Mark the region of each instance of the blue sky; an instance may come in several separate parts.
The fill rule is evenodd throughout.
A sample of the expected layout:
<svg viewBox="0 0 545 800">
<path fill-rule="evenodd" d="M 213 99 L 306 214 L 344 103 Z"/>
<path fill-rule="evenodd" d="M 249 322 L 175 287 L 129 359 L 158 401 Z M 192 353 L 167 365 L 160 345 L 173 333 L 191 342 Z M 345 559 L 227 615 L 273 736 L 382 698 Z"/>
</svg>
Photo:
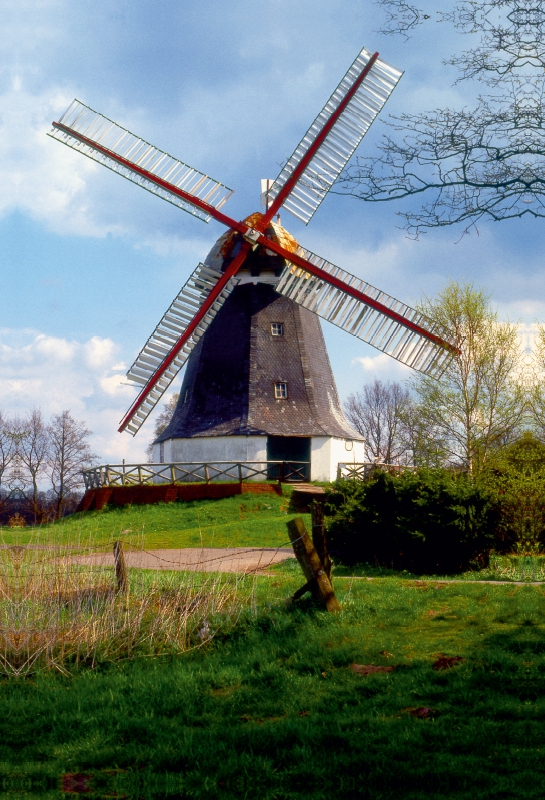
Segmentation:
<svg viewBox="0 0 545 800">
<path fill-rule="evenodd" d="M 3 0 L 0 75 L 0 250 L 3 301 L 0 328 L 0 407 L 9 414 L 40 406 L 47 415 L 68 408 L 95 432 L 93 447 L 104 461 L 141 460 L 153 426 L 151 419 L 135 439 L 117 433 L 117 424 L 135 392 L 123 385 L 124 373 L 169 303 L 223 229 L 217 222 L 206 225 L 45 136 L 51 125 L 75 97 L 153 143 L 236 190 L 225 211 L 238 219 L 259 208 L 259 179 L 274 177 L 363 45 L 406 72 L 382 115 L 472 104 L 477 92 L 473 84 L 454 85 L 455 72 L 441 61 L 472 44 L 447 25 L 430 20 L 409 42 L 377 34 L 385 13 L 369 0 L 133 0 L 71 0 Z M 286 213 L 281 220 L 303 245 L 405 301 L 414 302 L 424 293 L 432 296 L 449 279 L 469 279 L 490 292 L 502 316 L 530 324 L 545 317 L 545 282 L 542 268 L 543 222 L 527 220 L 481 225 L 479 233 L 459 239 L 461 231 L 453 228 L 429 233 L 417 242 L 405 238 L 395 204 L 374 205 L 331 193 L 307 228 Z M 342 399 L 375 377 L 405 379 L 408 370 L 324 322 L 324 333 Z M 385 127 L 376 122 L 358 151 L 372 154 Z"/>
</svg>

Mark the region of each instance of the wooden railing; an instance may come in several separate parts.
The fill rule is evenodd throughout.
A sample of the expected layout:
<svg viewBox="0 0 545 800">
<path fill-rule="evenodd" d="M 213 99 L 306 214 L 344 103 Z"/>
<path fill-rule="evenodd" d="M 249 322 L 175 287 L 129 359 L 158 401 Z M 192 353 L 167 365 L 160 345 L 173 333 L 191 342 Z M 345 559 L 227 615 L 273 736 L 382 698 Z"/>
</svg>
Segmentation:
<svg viewBox="0 0 545 800">
<path fill-rule="evenodd" d="M 309 480 L 310 463 L 293 461 L 262 461 L 250 462 L 217 461 L 213 462 L 179 462 L 164 464 L 119 464 L 98 466 L 82 471 L 86 489 L 92 489 L 116 486 L 128 486 L 198 482 L 207 484 L 220 481 L 235 482 L 258 480 L 270 480 L 287 483 L 303 482 Z"/>
<path fill-rule="evenodd" d="M 337 473 L 337 479 L 358 480 L 366 480 L 374 470 L 380 469 L 388 472 L 397 473 L 409 470 L 414 472 L 417 468 L 412 466 L 388 464 L 380 462 L 365 462 L 361 463 L 349 462 L 342 462 L 338 464 Z"/>
</svg>

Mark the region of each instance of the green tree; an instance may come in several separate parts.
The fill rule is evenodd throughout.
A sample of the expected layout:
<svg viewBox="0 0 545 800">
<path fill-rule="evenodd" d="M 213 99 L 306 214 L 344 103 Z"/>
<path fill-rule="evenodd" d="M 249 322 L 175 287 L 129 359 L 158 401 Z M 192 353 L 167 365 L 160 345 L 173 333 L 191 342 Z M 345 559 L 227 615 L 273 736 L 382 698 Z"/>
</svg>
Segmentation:
<svg viewBox="0 0 545 800">
<path fill-rule="evenodd" d="M 516 550 L 523 555 L 534 555 L 540 552 L 545 536 L 545 444 L 540 441 L 527 430 L 519 439 L 495 453 L 490 459 L 479 477 L 479 482 L 488 487 L 494 496 L 497 509 L 497 535 L 506 542 L 512 542 Z"/>
<path fill-rule="evenodd" d="M 528 381 L 528 404 L 531 417 L 531 425 L 536 435 L 540 440 L 545 441 L 545 387 L 543 378 L 545 374 L 545 325 L 542 324 L 537 326 L 537 335 L 534 348 L 533 359 L 533 368 L 532 373 Z"/>
<path fill-rule="evenodd" d="M 518 376 L 522 360 L 522 348 L 517 326 L 509 322 L 501 322 L 490 304 L 490 298 L 470 283 L 462 284 L 451 282 L 433 299 L 425 299 L 420 305 L 420 309 L 450 331 L 460 351 L 459 355 L 452 358 L 445 372 L 439 381 L 420 374 L 410 381 L 417 405 L 417 415 L 422 429 L 432 431 L 444 464 L 459 467 L 472 473 L 480 469 L 492 452 L 516 438 L 524 421 L 525 403 L 525 391 Z"/>
</svg>

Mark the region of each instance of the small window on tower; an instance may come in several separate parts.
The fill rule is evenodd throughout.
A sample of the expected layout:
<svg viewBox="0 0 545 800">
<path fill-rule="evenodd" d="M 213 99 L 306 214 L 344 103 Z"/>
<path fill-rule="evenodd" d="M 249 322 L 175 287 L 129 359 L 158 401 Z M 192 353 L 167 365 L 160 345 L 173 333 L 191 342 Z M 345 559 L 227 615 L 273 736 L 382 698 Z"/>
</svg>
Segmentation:
<svg viewBox="0 0 545 800">
<path fill-rule="evenodd" d="M 284 327 L 283 323 L 278 322 L 274 322 L 272 323 L 271 324 L 271 334 L 274 336 L 283 336 L 284 334 Z"/>
<path fill-rule="evenodd" d="M 275 388 L 275 399 L 287 399 L 288 395 L 287 387 L 287 383 L 283 382 L 275 382 L 274 386 Z"/>
</svg>

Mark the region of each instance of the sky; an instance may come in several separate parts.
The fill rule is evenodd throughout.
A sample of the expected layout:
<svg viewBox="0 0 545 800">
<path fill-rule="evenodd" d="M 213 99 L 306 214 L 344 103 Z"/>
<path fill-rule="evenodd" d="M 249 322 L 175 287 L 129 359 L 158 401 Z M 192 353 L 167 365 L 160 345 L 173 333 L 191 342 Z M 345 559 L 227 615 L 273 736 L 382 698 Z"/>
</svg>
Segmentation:
<svg viewBox="0 0 545 800">
<path fill-rule="evenodd" d="M 259 209 L 260 179 L 275 177 L 363 45 L 405 73 L 381 116 L 472 105 L 476 87 L 455 83 L 456 73 L 442 62 L 472 43 L 432 17 L 409 41 L 377 33 L 385 19 L 383 8 L 366 0 L 104 0 L 0 0 L 0 249 L 2 312 L 0 324 L 0 408 L 9 416 L 40 407 L 46 417 L 66 409 L 93 431 L 92 448 L 103 463 L 142 462 L 153 430 L 153 415 L 135 437 L 116 433 L 119 421 L 136 394 L 123 376 L 173 298 L 224 229 L 215 220 L 207 224 L 148 193 L 45 135 L 75 97 L 167 152 L 236 190 L 223 210 L 239 220 Z M 530 325 L 545 320 L 545 280 L 541 266 L 544 247 L 543 222 L 529 219 L 479 225 L 479 233 L 460 238 L 460 228 L 433 230 L 418 241 L 408 239 L 397 214 L 404 204 L 374 204 L 330 193 L 308 226 L 284 213 L 281 221 L 302 245 L 411 305 L 438 292 L 448 280 L 468 280 L 489 293 L 502 318 Z M 326 322 L 322 324 L 341 400 L 375 378 L 405 380 L 411 371 Z M 386 128 L 376 121 L 357 152 L 372 156 Z"/>
</svg>

